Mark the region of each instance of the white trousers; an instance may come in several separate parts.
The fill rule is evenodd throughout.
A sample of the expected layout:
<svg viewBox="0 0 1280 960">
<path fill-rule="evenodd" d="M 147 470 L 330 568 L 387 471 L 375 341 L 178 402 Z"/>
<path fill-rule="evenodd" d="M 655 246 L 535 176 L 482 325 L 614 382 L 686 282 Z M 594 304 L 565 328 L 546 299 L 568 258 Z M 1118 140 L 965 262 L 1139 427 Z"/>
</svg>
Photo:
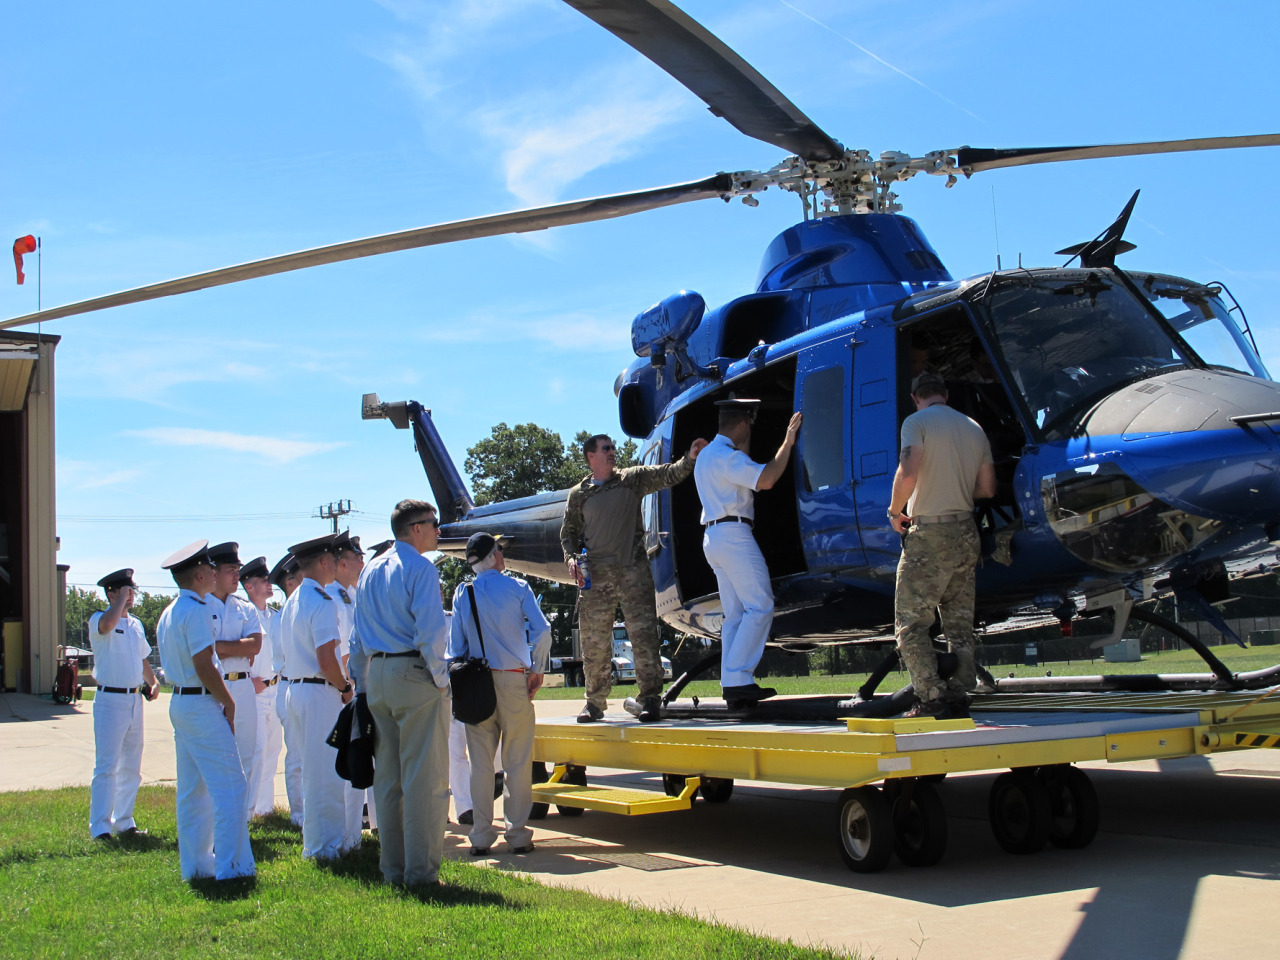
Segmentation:
<svg viewBox="0 0 1280 960">
<path fill-rule="evenodd" d="M 352 792 L 349 783 L 339 777 L 335 769 L 336 751 L 326 743 L 342 707 L 341 695 L 330 685 L 292 682 L 287 695 L 289 716 L 299 732 L 302 767 L 301 774 L 303 802 L 303 858 L 333 858 L 359 846 L 361 838 L 359 810 L 353 803 L 348 803 L 347 794 Z"/>
<path fill-rule="evenodd" d="M 763 654 L 773 617 L 774 601 L 768 570 L 751 528 L 745 523 L 728 522 L 706 527 L 703 541 L 704 553 L 716 576 L 724 617 L 721 633 L 722 652 L 721 687 L 748 685 L 754 683 L 753 674 Z"/>
<path fill-rule="evenodd" d="M 449 729 L 449 783 L 456 814 L 460 814 L 473 809 L 470 780 L 471 770 L 468 754 L 466 733 L 467 725 L 451 717 Z M 495 751 L 494 766 L 495 774 L 503 768 Z"/>
<path fill-rule="evenodd" d="M 365 689 L 376 728 L 374 789 L 379 817 L 380 869 L 387 883 L 428 884 L 436 882 L 443 854 L 448 808 L 448 728 L 451 700 L 447 690 L 437 687 L 422 658 L 370 658 Z"/>
<path fill-rule="evenodd" d="M 235 740 L 243 774 L 247 783 L 252 781 L 257 745 L 257 709 L 256 696 L 252 680 L 247 678 L 241 680 L 223 681 L 235 704 Z M 251 814 L 251 802 L 247 802 L 245 814 L 247 819 Z"/>
<path fill-rule="evenodd" d="M 287 694 L 290 684 L 282 680 L 276 685 L 276 711 L 282 727 L 285 756 L 285 773 L 286 791 L 291 821 L 296 826 L 302 826 L 304 809 L 301 774 L 302 766 L 302 748 L 296 725 L 293 723 L 287 708 Z"/>
<path fill-rule="evenodd" d="M 182 879 L 212 877 L 221 880 L 254 874 L 255 868 L 245 816 L 247 789 L 233 735 L 217 702 L 209 695 L 171 696 L 170 717 L 174 729 L 177 780 L 176 801 L 177 832 Z"/>
<path fill-rule="evenodd" d="M 99 689 L 95 694 L 92 711 L 95 746 L 95 765 L 92 779 L 89 816 L 91 836 L 123 831 L 135 826 L 133 814 L 137 791 L 141 782 L 140 768 L 143 745 L 143 697 L 139 694 L 105 693 Z"/>
<path fill-rule="evenodd" d="M 497 705 L 494 715 L 481 724 L 465 724 L 468 750 L 471 761 L 471 788 L 473 807 L 473 824 L 469 837 L 474 848 L 488 849 L 500 833 L 493 823 L 494 800 L 491 767 L 501 738 L 501 767 L 505 770 L 503 800 L 506 842 L 513 848 L 524 846 L 532 841 L 533 832 L 527 825 L 532 806 L 532 758 L 536 713 L 527 691 L 526 674 L 495 670 L 493 676 Z"/>
<path fill-rule="evenodd" d="M 255 695 L 257 726 L 257 739 L 252 770 L 248 782 L 250 816 L 263 816 L 272 812 L 275 805 L 275 777 L 278 766 L 283 736 L 283 728 L 277 713 L 277 684 L 267 688 Z"/>
</svg>

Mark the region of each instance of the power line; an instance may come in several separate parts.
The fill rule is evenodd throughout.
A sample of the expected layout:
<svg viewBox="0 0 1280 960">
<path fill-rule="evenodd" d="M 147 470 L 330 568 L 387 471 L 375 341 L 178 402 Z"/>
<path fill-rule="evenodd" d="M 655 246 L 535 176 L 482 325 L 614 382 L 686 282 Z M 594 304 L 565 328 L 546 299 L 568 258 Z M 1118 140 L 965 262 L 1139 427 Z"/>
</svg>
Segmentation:
<svg viewBox="0 0 1280 960">
<path fill-rule="evenodd" d="M 230 515 L 146 516 L 105 516 L 83 515 L 60 515 L 57 522 L 82 523 L 181 523 L 255 522 L 279 520 L 310 519 L 315 515 L 300 512 L 274 513 Z"/>
</svg>

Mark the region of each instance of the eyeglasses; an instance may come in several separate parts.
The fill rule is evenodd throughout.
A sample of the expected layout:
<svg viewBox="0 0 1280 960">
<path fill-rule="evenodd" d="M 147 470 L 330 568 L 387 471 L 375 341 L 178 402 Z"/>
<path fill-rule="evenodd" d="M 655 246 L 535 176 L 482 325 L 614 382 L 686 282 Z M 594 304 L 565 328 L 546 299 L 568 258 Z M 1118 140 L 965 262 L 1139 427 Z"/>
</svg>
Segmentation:
<svg viewBox="0 0 1280 960">
<path fill-rule="evenodd" d="M 413 522 L 412 527 L 420 524 L 429 524 L 434 528 L 438 530 L 440 526 L 439 518 L 433 518 L 431 519 L 425 519 Z"/>
<path fill-rule="evenodd" d="M 613 452 L 616 450 L 616 446 L 612 445 L 602 445 L 598 446 L 598 447 L 596 452 L 600 452 L 604 453 Z"/>
</svg>

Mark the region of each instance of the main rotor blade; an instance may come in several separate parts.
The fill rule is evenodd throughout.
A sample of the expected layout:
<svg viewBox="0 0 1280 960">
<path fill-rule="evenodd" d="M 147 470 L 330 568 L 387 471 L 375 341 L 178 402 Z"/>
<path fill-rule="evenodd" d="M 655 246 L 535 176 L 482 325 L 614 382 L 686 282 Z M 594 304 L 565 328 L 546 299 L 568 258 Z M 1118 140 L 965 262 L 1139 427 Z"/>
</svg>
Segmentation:
<svg viewBox="0 0 1280 960">
<path fill-rule="evenodd" d="M 652 61 L 707 103 L 712 113 L 725 119 L 742 133 L 783 149 L 806 160 L 831 160 L 842 156 L 845 149 L 822 130 L 737 53 L 668 0 L 564 0 Z"/>
<path fill-rule="evenodd" d="M 1280 145 L 1280 133 L 1244 136 L 1191 139 L 1124 144 L 1064 147 L 992 149 L 963 147 L 956 152 L 957 165 L 968 174 L 998 168 L 1040 163 L 1164 153 Z"/>
<path fill-rule="evenodd" d="M 287 272 L 374 255 L 470 239 L 546 229 L 564 225 L 608 219 L 690 201 L 732 195 L 734 176 L 723 173 L 702 180 L 630 193 L 588 199 L 436 225 L 325 246 L 205 272 L 0 321 L 0 329 L 20 326 Z"/>
</svg>

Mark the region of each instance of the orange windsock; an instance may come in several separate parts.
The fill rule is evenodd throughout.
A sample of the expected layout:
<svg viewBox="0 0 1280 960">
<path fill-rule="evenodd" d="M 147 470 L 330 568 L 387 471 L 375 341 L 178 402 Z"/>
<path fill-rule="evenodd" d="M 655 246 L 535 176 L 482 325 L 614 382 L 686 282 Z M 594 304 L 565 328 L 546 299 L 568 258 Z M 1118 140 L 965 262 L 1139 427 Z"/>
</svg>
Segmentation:
<svg viewBox="0 0 1280 960">
<path fill-rule="evenodd" d="M 16 239 L 13 244 L 13 252 L 17 276 L 17 284 L 23 285 L 25 277 L 23 270 L 23 255 L 37 250 L 37 240 L 32 234 Z"/>
</svg>

